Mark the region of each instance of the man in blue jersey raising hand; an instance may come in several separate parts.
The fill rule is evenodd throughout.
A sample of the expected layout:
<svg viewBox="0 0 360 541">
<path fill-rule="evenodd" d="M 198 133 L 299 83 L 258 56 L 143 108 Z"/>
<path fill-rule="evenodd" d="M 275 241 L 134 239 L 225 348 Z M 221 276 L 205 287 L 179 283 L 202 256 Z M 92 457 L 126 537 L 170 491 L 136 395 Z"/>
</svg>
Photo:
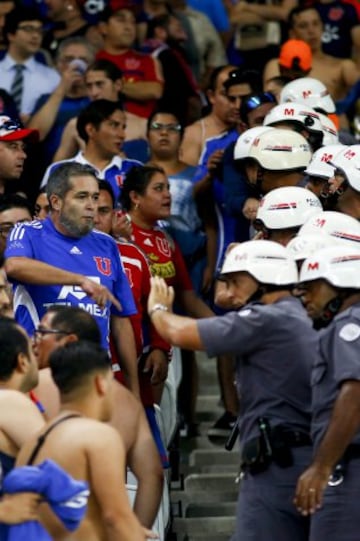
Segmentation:
<svg viewBox="0 0 360 541">
<path fill-rule="evenodd" d="M 115 344 L 129 388 L 137 395 L 139 394 L 135 345 L 132 328 L 128 316 L 137 313 L 132 295 L 115 242 L 111 237 L 93 229 L 99 193 L 98 180 L 94 170 L 89 166 L 76 163 L 63 163 L 50 175 L 47 187 L 47 194 L 51 209 L 50 216 L 41 222 L 37 221 L 16 225 L 9 237 L 6 252 L 6 273 L 14 284 L 14 303 L 15 317 L 31 336 L 39 321 L 49 306 L 55 304 L 79 306 L 93 315 L 98 323 L 102 336 L 102 346 L 108 348 L 108 335 L 110 325 L 115 339 Z"/>
</svg>

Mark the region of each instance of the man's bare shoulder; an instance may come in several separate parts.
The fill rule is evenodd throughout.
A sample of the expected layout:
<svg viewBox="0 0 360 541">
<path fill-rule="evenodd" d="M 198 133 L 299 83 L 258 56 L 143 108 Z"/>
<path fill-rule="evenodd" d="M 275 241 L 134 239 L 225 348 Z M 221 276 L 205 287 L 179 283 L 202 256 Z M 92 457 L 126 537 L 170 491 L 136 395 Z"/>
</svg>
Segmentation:
<svg viewBox="0 0 360 541">
<path fill-rule="evenodd" d="M 7 417 L 12 414 L 20 415 L 27 411 L 31 414 L 42 417 L 38 409 L 28 396 L 23 393 L 19 391 L 7 389 L 2 389 L 0 392 L 0 418 Z"/>
</svg>

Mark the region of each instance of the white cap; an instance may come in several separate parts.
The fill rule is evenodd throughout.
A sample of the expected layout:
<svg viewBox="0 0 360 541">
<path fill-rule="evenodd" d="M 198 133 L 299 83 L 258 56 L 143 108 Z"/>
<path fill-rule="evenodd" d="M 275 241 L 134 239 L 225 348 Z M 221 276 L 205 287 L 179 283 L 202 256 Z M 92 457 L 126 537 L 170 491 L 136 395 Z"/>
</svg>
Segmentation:
<svg viewBox="0 0 360 541">
<path fill-rule="evenodd" d="M 334 173 L 335 167 L 329 163 L 334 157 L 338 153 L 343 149 L 347 147 L 344 146 L 346 145 L 337 144 L 331 145 L 324 146 L 319 149 L 314 153 L 308 166 L 305 171 L 305 173 L 311 176 L 323 178 L 328 179 L 332 177 Z"/>
<path fill-rule="evenodd" d="M 323 131 L 319 115 L 314 109 L 302 103 L 281 103 L 269 111 L 264 120 L 264 126 L 275 126 L 279 123 L 286 122 L 291 122 L 299 125 L 310 132 L 316 132 L 323 133 Z"/>
<path fill-rule="evenodd" d="M 353 248 L 338 245 L 330 248 L 325 248 L 307 258 L 302 265 L 300 275 L 300 282 L 307 282 L 320 279 L 323 279 L 335 287 L 342 288 L 360 288 L 360 251 Z"/>
<path fill-rule="evenodd" d="M 340 243 L 352 246 L 360 250 L 360 223 L 354 218 L 348 215 L 339 212 L 331 211 L 323 211 L 323 212 L 309 218 L 300 229 L 297 236 L 308 235 L 323 235 L 330 236 L 336 244 Z"/>
<path fill-rule="evenodd" d="M 257 137 L 272 128 L 265 126 L 258 126 L 249 129 L 242 133 L 238 138 L 235 145 L 234 152 L 234 160 L 238 160 L 243 159 L 248 157 L 249 150 L 252 144 Z"/>
<path fill-rule="evenodd" d="M 334 246 L 334 239 L 330 236 L 326 235 L 306 234 L 300 236 L 299 235 L 291 239 L 286 248 L 291 256 L 295 261 L 301 261 L 312 255 L 321 249 L 328 247 Z"/>
<path fill-rule="evenodd" d="M 305 169 L 310 161 L 312 153 L 309 144 L 303 136 L 296 132 L 285 129 L 272 128 L 256 137 L 249 150 L 248 157 L 256 160 L 264 169 L 276 171 L 279 170 L 290 170 Z"/>
<path fill-rule="evenodd" d="M 296 102 L 305 104 L 315 109 L 319 108 L 323 110 L 327 113 L 335 113 L 335 105 L 325 85 L 319 80 L 309 77 L 303 77 L 290 82 L 286 85 L 283 88 L 280 95 L 280 103 L 289 102 Z"/>
<path fill-rule="evenodd" d="M 355 191 L 360 192 L 360 145 L 352 145 L 344 148 L 338 153 L 330 160 L 330 164 L 336 168 L 341 170 L 345 176 L 349 184 Z"/>
<path fill-rule="evenodd" d="M 318 113 L 320 120 L 322 128 L 323 134 L 323 145 L 325 146 L 330 145 L 334 145 L 339 144 L 339 140 L 338 131 L 335 125 L 331 119 L 322 113 Z"/>
<path fill-rule="evenodd" d="M 280 285 L 289 285 L 297 282 L 298 275 L 295 261 L 291 258 L 285 247 L 277 243 L 266 240 L 254 240 L 241 243 L 234 247 L 230 251 L 226 256 L 221 272 L 222 275 L 237 272 L 248 272 L 254 279 L 263 284 Z"/>
<path fill-rule="evenodd" d="M 304 224 L 307 219 L 314 215 L 322 212 L 322 206 L 320 201 L 317 196 L 307 189 L 300 187 L 281 187 L 271 191 L 262 198 L 257 213 L 256 220 L 260 220 L 269 230 L 274 230 L 298 227 Z"/>
</svg>

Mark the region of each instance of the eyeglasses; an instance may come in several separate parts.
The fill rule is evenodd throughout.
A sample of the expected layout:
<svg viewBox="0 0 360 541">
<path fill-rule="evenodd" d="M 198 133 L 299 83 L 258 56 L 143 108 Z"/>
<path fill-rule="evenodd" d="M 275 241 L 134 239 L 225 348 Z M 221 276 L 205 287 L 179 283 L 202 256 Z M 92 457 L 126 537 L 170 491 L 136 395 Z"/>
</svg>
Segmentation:
<svg viewBox="0 0 360 541">
<path fill-rule="evenodd" d="M 35 341 L 42 339 L 46 335 L 68 335 L 72 334 L 70 332 L 56 329 L 46 329 L 41 327 L 37 327 L 39 328 L 35 329 L 33 337 Z"/>
<path fill-rule="evenodd" d="M 28 24 L 24 24 L 26 25 L 18 26 L 18 28 L 16 29 L 21 30 L 29 34 L 31 33 L 35 33 L 41 35 L 42 37 L 44 30 L 42 26 L 35 26 Z"/>
<path fill-rule="evenodd" d="M 178 124 L 172 123 L 168 124 L 164 124 L 157 122 L 152 122 L 150 125 L 150 129 L 156 131 L 160 131 L 164 130 L 177 133 L 181 131 L 181 125 L 177 123 Z"/>
</svg>

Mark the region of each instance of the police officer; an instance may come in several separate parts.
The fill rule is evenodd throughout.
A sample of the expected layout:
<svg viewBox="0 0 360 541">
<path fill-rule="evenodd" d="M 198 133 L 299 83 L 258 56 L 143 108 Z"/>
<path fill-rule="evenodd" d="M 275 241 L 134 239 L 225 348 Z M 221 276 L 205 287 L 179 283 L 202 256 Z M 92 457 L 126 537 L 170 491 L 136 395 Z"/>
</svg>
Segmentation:
<svg viewBox="0 0 360 541">
<path fill-rule="evenodd" d="M 360 252 L 356 247 L 334 246 L 319 251 L 305 260 L 300 273 L 300 281 L 305 290 L 303 299 L 309 316 L 324 328 L 319 337 L 319 357 L 313 369 L 312 379 L 313 391 L 313 415 L 312 432 L 315 451 L 312 463 L 300 477 L 296 491 L 295 502 L 298 508 L 304 515 L 312 513 L 310 541 L 322 541 L 326 539 L 333 541 L 357 541 L 359 537 L 360 518 L 358 504 L 360 473 L 360 372 L 359 350 L 360 342 Z"/>
<path fill-rule="evenodd" d="M 335 169 L 333 177 L 329 179 L 330 188 L 330 192 L 337 194 L 337 210 L 353 217 L 360 221 L 360 145 L 351 145 L 343 149 L 332 158 L 329 162 Z"/>
<path fill-rule="evenodd" d="M 233 304 L 244 308 L 222 316 L 197 320 L 172 314 L 173 291 L 161 279 L 153 278 L 148 305 L 149 314 L 159 333 L 172 344 L 189 349 L 204 350 L 211 356 L 227 353 L 236 355 L 237 388 L 241 401 L 241 411 L 238 423 L 242 452 L 242 482 L 238 501 L 236 531 L 232 541 L 307 540 L 308 532 L 307 518 L 298 513 L 291 500 L 298 473 L 311 457 L 312 451 L 309 433 L 311 396 L 310 377 L 317 337 L 299 301 L 289 291 L 297 279 L 296 263 L 290 259 L 284 247 L 271 241 L 257 240 L 235 245 L 227 254 L 221 273 L 233 298 Z"/>
</svg>

